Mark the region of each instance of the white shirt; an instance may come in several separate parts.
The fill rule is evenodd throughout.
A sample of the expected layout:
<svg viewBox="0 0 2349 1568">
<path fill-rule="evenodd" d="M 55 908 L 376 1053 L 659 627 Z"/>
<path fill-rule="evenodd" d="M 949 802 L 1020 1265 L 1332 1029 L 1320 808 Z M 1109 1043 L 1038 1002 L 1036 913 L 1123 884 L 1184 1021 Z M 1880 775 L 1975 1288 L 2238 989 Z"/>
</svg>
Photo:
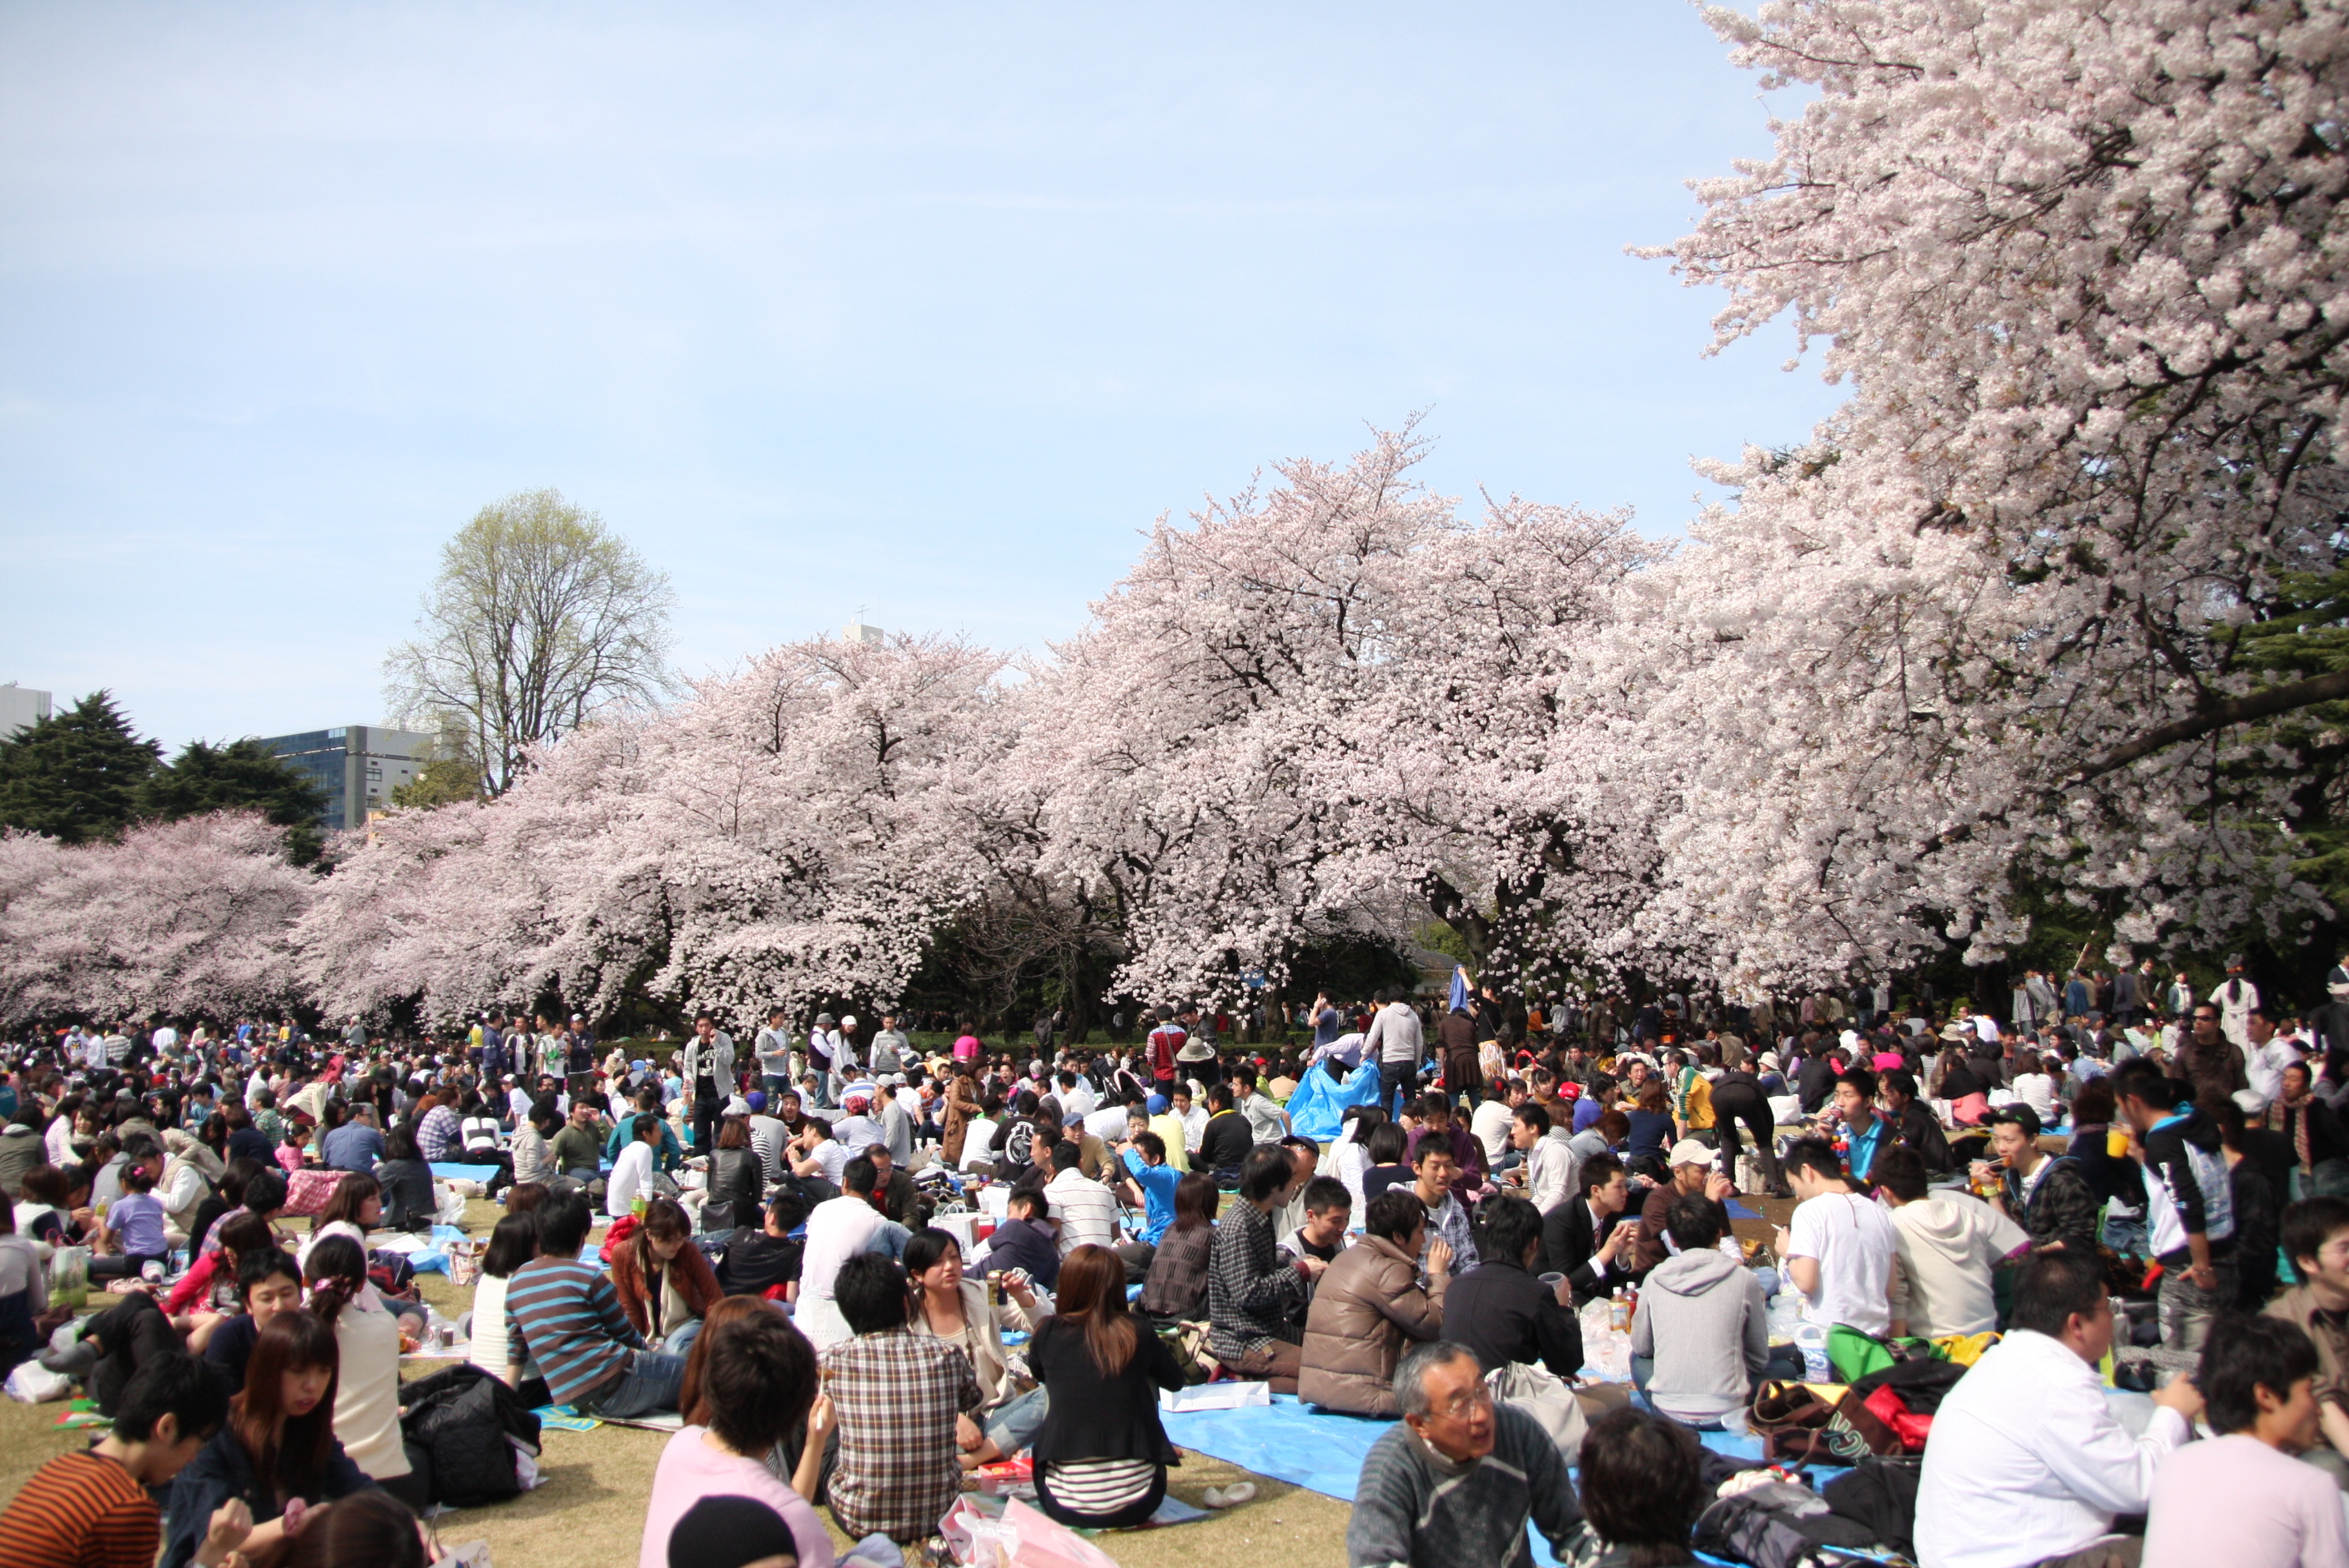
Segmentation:
<svg viewBox="0 0 2349 1568">
<path fill-rule="evenodd" d="M 989 1149 L 997 1126 L 995 1121 L 982 1115 L 974 1117 L 965 1124 L 965 1142 L 961 1168 L 972 1171 L 993 1168 L 994 1157 Z"/>
<path fill-rule="evenodd" d="M 1107 1144 L 1115 1144 L 1125 1138 L 1128 1119 L 1126 1107 L 1120 1105 L 1111 1105 L 1093 1111 L 1083 1119 L 1084 1130 Z"/>
<path fill-rule="evenodd" d="M 2029 1243 L 2029 1233 L 1982 1201 L 1962 1192 L 1938 1191 L 1889 1212 L 1897 1239 L 1898 1269 L 1893 1299 L 1911 1336 L 1929 1338 L 1988 1332 L 1998 1326 L 1992 1272 L 2000 1261 Z"/>
<path fill-rule="evenodd" d="M 1195 1103 L 1190 1110 L 1180 1117 L 1185 1130 L 1186 1154 L 1195 1154 L 1199 1150 L 1208 1117 L 1203 1107 Z"/>
<path fill-rule="evenodd" d="M 2303 1058 L 2287 1037 L 2280 1035 L 2271 1037 L 2265 1046 L 2244 1046 L 2247 1081 L 2250 1088 L 2265 1101 L 2272 1102 L 2282 1097 L 2282 1080 L 2284 1068 Z"/>
<path fill-rule="evenodd" d="M 811 1212 L 806 1227 L 799 1302 L 832 1302 L 838 1270 L 848 1258 L 864 1250 L 885 1218 L 865 1198 L 844 1195 L 820 1203 Z"/>
<path fill-rule="evenodd" d="M 640 1194 L 651 1198 L 655 1145 L 636 1138 L 629 1141 L 620 1151 L 607 1182 L 606 1213 L 614 1219 L 631 1213 L 633 1202 Z"/>
<path fill-rule="evenodd" d="M 2248 1016 L 2251 1011 L 2261 1006 L 2261 998 L 2257 985 L 2246 979 L 2232 977 L 2220 985 L 2209 999 L 2219 1006 L 2221 1015 L 2221 1032 L 2230 1043 L 2249 1049 Z"/>
<path fill-rule="evenodd" d="M 1566 1140 L 1545 1135 L 1526 1152 L 1527 1196 L 1537 1209 L 1546 1213 L 1572 1194 L 1578 1161 Z"/>
<path fill-rule="evenodd" d="M 1081 1119 L 1090 1116 L 1099 1105 L 1099 1096 L 1083 1077 L 1079 1076 L 1073 1087 L 1061 1091 L 1061 1098 L 1064 1117 L 1073 1116 Z"/>
<path fill-rule="evenodd" d="M 1074 1169 L 1056 1174 L 1043 1188 L 1051 1217 L 1060 1221 L 1059 1248 L 1064 1258 L 1079 1245 L 1090 1243 L 1110 1248 L 1118 1239 L 1118 1202 L 1108 1188 Z"/>
<path fill-rule="evenodd" d="M 1803 1318 L 1824 1326 L 1841 1324 L 1880 1337 L 1889 1332 L 1891 1268 L 1897 1247 L 1896 1233 L 1887 1212 L 1876 1202 L 1849 1193 L 1823 1193 L 1798 1203 L 1792 1220 L 1787 1258 L 1812 1258 L 1820 1264 L 1817 1293 L 1804 1298 Z"/>
<path fill-rule="evenodd" d="M 1922 1568 L 2020 1568 L 2074 1553 L 2109 1532 L 2115 1516 L 2147 1510 L 2158 1462 L 2189 1437 L 2185 1420 L 2173 1410 L 2157 1408 L 2143 1436 L 2133 1439 L 2112 1412 L 2095 1369 L 2057 1340 L 2029 1331 L 2013 1331 L 1989 1350 L 1941 1401 L 1924 1453 L 1915 1531 Z"/>
<path fill-rule="evenodd" d="M 1470 1131 L 1485 1150 L 1488 1171 L 1503 1158 L 1506 1150 L 1508 1131 L 1515 1114 L 1506 1101 L 1487 1099 L 1480 1102 L 1470 1119 Z"/>
<path fill-rule="evenodd" d="M 506 1370 L 507 1345 L 505 1313 L 506 1279 L 483 1274 L 478 1277 L 473 1297 L 468 1360 L 494 1375 L 502 1377 Z"/>
</svg>

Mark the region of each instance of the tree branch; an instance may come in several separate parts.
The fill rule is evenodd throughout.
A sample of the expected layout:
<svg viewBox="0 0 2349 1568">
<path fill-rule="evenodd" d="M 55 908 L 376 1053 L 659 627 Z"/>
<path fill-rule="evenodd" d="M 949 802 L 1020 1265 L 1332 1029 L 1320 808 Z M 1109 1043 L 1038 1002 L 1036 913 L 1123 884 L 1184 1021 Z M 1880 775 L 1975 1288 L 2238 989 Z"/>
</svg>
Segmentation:
<svg viewBox="0 0 2349 1568">
<path fill-rule="evenodd" d="M 2349 698 L 2349 670 L 2264 687 L 2250 694 L 2206 704 L 2186 717 L 2157 728 L 2110 751 L 2065 780 L 2066 786 L 2089 781 L 2174 744 L 2203 736 L 2230 725 L 2251 721 L 2328 701 Z"/>
</svg>

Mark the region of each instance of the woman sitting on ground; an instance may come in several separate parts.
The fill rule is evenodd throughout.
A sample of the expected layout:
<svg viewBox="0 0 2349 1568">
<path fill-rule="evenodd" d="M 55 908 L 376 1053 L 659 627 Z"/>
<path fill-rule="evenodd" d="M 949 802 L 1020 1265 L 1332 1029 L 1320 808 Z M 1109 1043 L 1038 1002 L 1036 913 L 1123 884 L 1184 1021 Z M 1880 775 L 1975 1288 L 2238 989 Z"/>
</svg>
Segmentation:
<svg viewBox="0 0 2349 1568">
<path fill-rule="evenodd" d="M 958 1243 L 944 1230 L 924 1229 L 907 1241 L 902 1260 L 914 1292 L 916 1310 L 908 1316 L 912 1333 L 954 1341 L 970 1361 L 984 1400 L 978 1412 L 958 1418 L 980 1429 L 986 1443 L 966 1449 L 978 1464 L 1017 1454 L 1030 1445 L 1045 1415 L 1046 1396 L 1040 1388 L 1021 1393 L 1011 1377 L 1002 1335 L 1005 1327 L 1030 1333 L 1050 1314 L 1040 1305 L 1025 1274 L 1010 1270 L 1003 1278 L 1007 1298 L 1000 1309 L 989 1306 L 986 1290 L 976 1281 L 965 1277 Z"/>
<path fill-rule="evenodd" d="M 1042 1322 L 1030 1346 L 1030 1360 L 1050 1394 L 1050 1408 L 1033 1443 L 1039 1505 L 1050 1518 L 1075 1528 L 1119 1528 L 1140 1524 L 1154 1513 L 1166 1494 L 1166 1467 L 1180 1460 L 1160 1421 L 1155 1390 L 1184 1387 L 1184 1370 L 1157 1335 L 1141 1328 L 1126 1309 L 1124 1264 L 1109 1248 L 1086 1243 L 1069 1253 L 1060 1274 L 1057 1315 Z"/>
<path fill-rule="evenodd" d="M 277 1558 L 283 1543 L 299 1532 L 305 1514 L 316 1505 L 369 1489 L 375 1484 L 347 1455 L 335 1435 L 333 1420 L 339 1360 L 336 1332 L 307 1311 L 281 1312 L 261 1329 L 249 1361 L 245 1390 L 231 1401 L 231 1418 L 174 1480 L 166 1514 L 171 1531 L 160 1568 L 186 1568 L 204 1536 L 213 1511 L 232 1497 L 243 1500 L 255 1524 L 240 1549 L 250 1563 L 264 1567 Z"/>
<path fill-rule="evenodd" d="M 367 1280 L 366 1253 L 346 1235 L 334 1235 L 318 1242 L 304 1267 L 311 1313 L 336 1332 L 339 1373 L 333 1418 L 335 1429 L 352 1460 L 377 1482 L 418 1509 L 430 1502 L 406 1448 L 400 1420 L 400 1325 Z"/>
<path fill-rule="evenodd" d="M 1205 1172 L 1185 1173 L 1175 1189 L 1174 1223 L 1162 1237 L 1146 1274 L 1138 1305 L 1142 1313 L 1159 1322 L 1202 1321 L 1206 1313 L 1208 1269 L 1220 1195 L 1214 1178 Z"/>
<path fill-rule="evenodd" d="M 496 1377 L 503 1377 L 507 1367 L 506 1289 L 513 1272 L 536 1256 L 538 1227 L 533 1212 L 509 1212 L 497 1222 L 483 1255 L 471 1305 L 468 1360 Z M 532 1408 L 547 1403 L 543 1380 L 533 1378 L 518 1391 Z"/>
<path fill-rule="evenodd" d="M 1339 1253 L 1318 1284 L 1307 1316 L 1299 1387 L 1300 1399 L 1344 1413 L 1389 1417 L 1398 1413 L 1392 1385 L 1395 1366 L 1410 1341 L 1441 1338 L 1452 1250 L 1439 1239 L 1427 1248 L 1428 1287 L 1417 1285 L 1418 1263 L 1425 1240 L 1426 1207 L 1413 1191 L 1396 1190 L 1371 1201 L 1363 1240 Z"/>
<path fill-rule="evenodd" d="M 628 1319 L 651 1347 L 670 1355 L 684 1356 L 701 1329 L 703 1316 L 724 1295 L 710 1264 L 692 1242 L 692 1223 L 680 1204 L 671 1198 L 652 1198 L 636 1230 L 613 1251 L 610 1272 L 615 1291 Z"/>
<path fill-rule="evenodd" d="M 12 1206 L 16 1233 L 31 1243 L 54 1247 L 78 1243 L 82 1232 L 72 1217 L 70 1177 L 64 1169 L 42 1164 L 26 1171 L 21 1181 L 21 1200 Z"/>
<path fill-rule="evenodd" d="M 1693 1431 L 1651 1411 L 1628 1405 L 1606 1413 L 1591 1424 L 1581 1448 L 1578 1482 L 1589 1552 L 1577 1549 L 1574 1560 L 1585 1568 L 1673 1568 L 1700 1562 L 1691 1551 L 1691 1534 L 1709 1496 L 1702 1480 L 1700 1446 Z"/>
<path fill-rule="evenodd" d="M 365 1250 L 367 1232 L 380 1224 L 383 1208 L 380 1183 L 371 1175 L 355 1171 L 343 1174 L 314 1222 L 314 1228 L 297 1253 L 305 1263 L 310 1250 L 330 1234 L 345 1235 Z"/>
<path fill-rule="evenodd" d="M 729 1116 L 721 1120 L 715 1147 L 709 1157 L 708 1199 L 702 1210 L 702 1229 L 720 1233 L 755 1221 L 761 1211 L 764 1188 L 763 1170 L 750 1144 L 747 1117 Z"/>
<path fill-rule="evenodd" d="M 420 1157 L 410 1128 L 404 1126 L 395 1128 L 385 1139 L 386 1153 L 373 1172 L 380 1186 L 384 1225 L 392 1230 L 414 1232 L 429 1229 L 437 1206 L 430 1169 Z"/>
<path fill-rule="evenodd" d="M 1361 1187 L 1367 1213 L 1367 1203 L 1390 1189 L 1412 1186 L 1416 1178 L 1406 1158 L 1410 1140 L 1405 1128 L 1398 1122 L 1382 1119 L 1380 1125 L 1372 1129 L 1363 1141 L 1368 1163 L 1362 1171 Z"/>
<path fill-rule="evenodd" d="M 1344 1113 L 1340 1134 L 1330 1151 L 1330 1172 L 1348 1188 L 1356 1213 L 1367 1213 L 1370 1198 L 1364 1188 L 1364 1177 L 1371 1162 L 1366 1142 L 1375 1130 L 1388 1121 L 1386 1112 L 1378 1106 L 1360 1105 L 1348 1108 Z"/>
<path fill-rule="evenodd" d="M 315 1222 L 313 1231 L 295 1255 L 305 1264 L 312 1248 L 331 1234 L 347 1238 L 359 1247 L 363 1257 L 367 1254 L 367 1233 L 380 1225 L 382 1218 L 381 1187 L 373 1177 L 362 1172 L 347 1172 L 341 1177 Z M 400 1294 L 378 1289 L 381 1305 L 402 1321 L 403 1331 L 413 1336 L 421 1336 L 429 1316 L 411 1286 Z"/>
<path fill-rule="evenodd" d="M 1672 1139 L 1676 1128 L 1670 1111 L 1667 1089 L 1661 1080 L 1651 1079 L 1640 1088 L 1633 1109 L 1627 1113 L 1630 1129 L 1621 1157 L 1629 1171 L 1661 1181 L 1669 1177 L 1665 1162 L 1666 1147 Z"/>
<path fill-rule="evenodd" d="M 282 1568 L 421 1568 L 440 1557 L 439 1547 L 415 1511 L 397 1498 L 379 1490 L 357 1493 L 324 1510 L 298 1533 L 286 1553 Z"/>
<path fill-rule="evenodd" d="M 688 1421 L 663 1447 L 647 1504 L 637 1568 L 668 1568 L 672 1537 L 681 1519 L 700 1501 L 716 1496 L 748 1497 L 769 1506 L 788 1522 L 807 1568 L 830 1568 L 834 1560 L 829 1536 L 809 1501 L 819 1486 L 833 1415 L 830 1398 L 820 1397 L 816 1357 L 807 1340 L 771 1305 L 748 1297 L 729 1298 L 694 1344 L 678 1398 Z M 771 1456 L 803 1423 L 804 1432 L 795 1474 L 789 1485 L 775 1473 Z"/>
</svg>

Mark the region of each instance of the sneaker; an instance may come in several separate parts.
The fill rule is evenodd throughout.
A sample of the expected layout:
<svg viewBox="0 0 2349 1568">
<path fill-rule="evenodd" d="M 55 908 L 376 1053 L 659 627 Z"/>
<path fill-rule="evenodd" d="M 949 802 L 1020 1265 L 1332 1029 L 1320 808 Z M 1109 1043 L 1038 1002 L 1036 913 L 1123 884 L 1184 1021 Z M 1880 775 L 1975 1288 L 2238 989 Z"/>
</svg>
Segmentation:
<svg viewBox="0 0 2349 1568">
<path fill-rule="evenodd" d="M 1253 1483 L 1240 1482 L 1225 1489 L 1210 1486 L 1204 1495 L 1203 1501 L 1209 1510 L 1221 1510 L 1237 1506 L 1252 1501 L 1257 1493 Z"/>
</svg>

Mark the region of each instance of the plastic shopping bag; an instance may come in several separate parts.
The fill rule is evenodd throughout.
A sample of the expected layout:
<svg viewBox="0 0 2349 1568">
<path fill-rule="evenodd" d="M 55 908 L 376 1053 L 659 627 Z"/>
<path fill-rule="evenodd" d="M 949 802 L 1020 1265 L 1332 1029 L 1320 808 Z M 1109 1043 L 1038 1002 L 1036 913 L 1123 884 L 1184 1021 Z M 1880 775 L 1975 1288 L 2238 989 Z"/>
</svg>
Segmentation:
<svg viewBox="0 0 2349 1568">
<path fill-rule="evenodd" d="M 1115 1561 L 1091 1542 L 1016 1498 L 1006 1499 L 1000 1516 L 992 1516 L 968 1495 L 959 1500 L 941 1522 L 940 1531 L 962 1568 L 1117 1568 Z"/>
</svg>

